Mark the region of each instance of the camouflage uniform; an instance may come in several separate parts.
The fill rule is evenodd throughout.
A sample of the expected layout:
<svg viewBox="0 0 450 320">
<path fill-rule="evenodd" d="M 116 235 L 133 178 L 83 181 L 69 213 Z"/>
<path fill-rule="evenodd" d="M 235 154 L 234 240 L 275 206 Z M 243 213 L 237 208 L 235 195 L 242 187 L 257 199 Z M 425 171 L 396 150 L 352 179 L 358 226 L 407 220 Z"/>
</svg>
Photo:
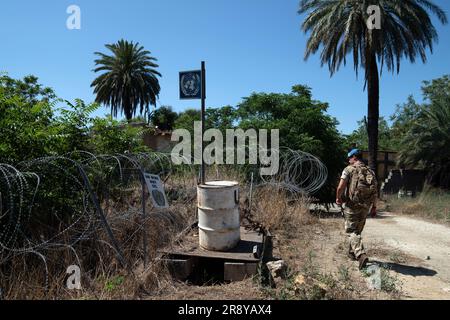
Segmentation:
<svg viewBox="0 0 450 320">
<path fill-rule="evenodd" d="M 365 254 L 364 246 L 362 240 L 361 234 L 364 228 L 366 221 L 367 215 L 369 211 L 369 208 L 365 208 L 351 209 L 347 207 L 344 209 L 345 227 L 345 231 L 348 237 L 349 253 L 353 253 L 357 259 L 363 254 Z"/>
<path fill-rule="evenodd" d="M 371 203 L 366 204 L 362 205 L 360 204 L 356 205 L 349 202 L 346 202 L 344 210 L 345 226 L 345 231 L 347 235 L 348 239 L 349 253 L 353 253 L 357 259 L 363 254 L 365 254 L 364 246 L 362 241 L 361 234 L 364 228 L 366 221 L 366 219 L 370 209 Z M 352 175 L 355 170 L 355 166 L 351 165 L 344 169 L 342 174 L 341 179 L 347 181 L 347 193 L 351 192 L 353 186 L 351 185 L 352 179 Z"/>
</svg>

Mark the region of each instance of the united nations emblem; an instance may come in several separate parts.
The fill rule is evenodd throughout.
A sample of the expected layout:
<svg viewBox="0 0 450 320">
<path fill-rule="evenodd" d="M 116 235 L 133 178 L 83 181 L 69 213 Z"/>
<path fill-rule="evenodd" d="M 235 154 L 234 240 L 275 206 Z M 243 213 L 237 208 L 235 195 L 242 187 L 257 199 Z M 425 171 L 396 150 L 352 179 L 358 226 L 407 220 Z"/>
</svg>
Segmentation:
<svg viewBox="0 0 450 320">
<path fill-rule="evenodd" d="M 201 71 L 194 71 L 192 72 L 188 72 L 180 73 L 180 98 L 185 99 L 197 99 L 201 98 Z"/>
</svg>

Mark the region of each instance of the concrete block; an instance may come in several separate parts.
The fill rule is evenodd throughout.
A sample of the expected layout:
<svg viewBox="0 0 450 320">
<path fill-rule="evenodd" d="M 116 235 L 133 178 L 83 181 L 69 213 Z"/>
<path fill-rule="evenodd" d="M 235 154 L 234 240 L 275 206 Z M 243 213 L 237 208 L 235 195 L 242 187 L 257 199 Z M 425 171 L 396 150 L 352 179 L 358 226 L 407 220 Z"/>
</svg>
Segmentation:
<svg viewBox="0 0 450 320">
<path fill-rule="evenodd" d="M 257 272 L 257 263 L 247 263 L 227 262 L 225 263 L 224 264 L 224 280 L 227 281 L 241 281 L 256 274 Z"/>
<path fill-rule="evenodd" d="M 178 279 L 180 280 L 184 280 L 188 278 L 192 273 L 194 267 L 196 263 L 195 262 L 196 258 L 176 259 L 166 258 L 168 259 L 163 259 L 173 277 Z"/>
</svg>

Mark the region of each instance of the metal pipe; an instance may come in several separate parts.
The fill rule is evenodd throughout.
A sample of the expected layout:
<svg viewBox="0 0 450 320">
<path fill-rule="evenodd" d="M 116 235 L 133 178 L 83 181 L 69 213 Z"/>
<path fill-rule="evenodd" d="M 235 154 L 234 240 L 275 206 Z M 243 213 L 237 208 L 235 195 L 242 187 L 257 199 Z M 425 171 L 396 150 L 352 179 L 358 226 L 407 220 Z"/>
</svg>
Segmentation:
<svg viewBox="0 0 450 320">
<path fill-rule="evenodd" d="M 206 74 L 205 63 L 203 60 L 201 63 L 201 97 L 201 133 L 202 131 L 201 142 L 202 147 L 201 150 L 201 184 L 204 185 L 205 183 L 205 168 L 204 157 L 203 155 L 205 146 L 204 144 L 205 122 L 205 110 L 206 88 Z"/>
</svg>

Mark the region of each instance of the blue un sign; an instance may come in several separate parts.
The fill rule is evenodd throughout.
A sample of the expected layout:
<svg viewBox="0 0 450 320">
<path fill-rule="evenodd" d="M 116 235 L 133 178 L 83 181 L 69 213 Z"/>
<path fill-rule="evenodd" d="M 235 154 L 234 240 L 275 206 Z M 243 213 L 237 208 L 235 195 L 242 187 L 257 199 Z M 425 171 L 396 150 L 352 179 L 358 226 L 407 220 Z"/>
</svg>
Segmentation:
<svg viewBox="0 0 450 320">
<path fill-rule="evenodd" d="M 180 72 L 180 99 L 201 99 L 202 95 L 201 70 L 194 71 Z"/>
</svg>

